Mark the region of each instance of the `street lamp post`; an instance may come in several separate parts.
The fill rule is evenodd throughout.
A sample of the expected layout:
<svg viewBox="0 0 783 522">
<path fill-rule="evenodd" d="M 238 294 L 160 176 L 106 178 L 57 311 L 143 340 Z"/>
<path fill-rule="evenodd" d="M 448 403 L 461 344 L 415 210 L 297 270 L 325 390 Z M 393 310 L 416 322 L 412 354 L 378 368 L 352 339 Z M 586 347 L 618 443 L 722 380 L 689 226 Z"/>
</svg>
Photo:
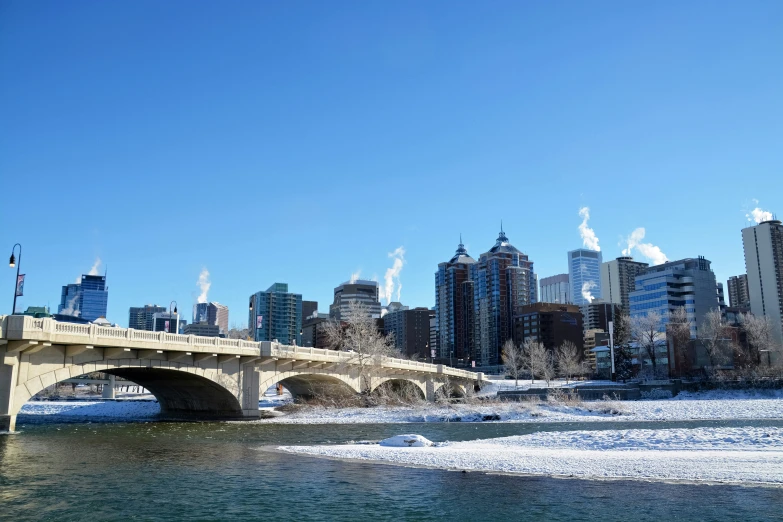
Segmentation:
<svg viewBox="0 0 783 522">
<path fill-rule="evenodd" d="M 170 304 L 169 313 L 171 317 L 172 313 L 172 304 L 174 305 L 173 310 L 173 311 L 176 316 L 176 321 L 175 332 L 173 332 L 179 334 L 178 323 L 178 319 L 177 302 L 175 301 L 171 301 Z"/>
<path fill-rule="evenodd" d="M 19 275 L 21 262 L 22 252 L 22 248 L 21 244 L 17 243 L 12 247 L 12 251 L 9 262 L 9 266 L 12 268 L 16 266 L 17 270 L 16 278 L 15 282 L 13 302 L 12 315 L 15 314 L 18 289 Z M 18 263 L 15 257 L 14 252 L 17 246 L 19 247 L 19 254 Z"/>
<path fill-rule="evenodd" d="M 608 325 L 609 331 L 609 337 L 611 365 L 611 381 L 615 382 L 616 380 L 615 366 L 614 349 L 614 340 L 613 321 L 609 321 Z"/>
</svg>

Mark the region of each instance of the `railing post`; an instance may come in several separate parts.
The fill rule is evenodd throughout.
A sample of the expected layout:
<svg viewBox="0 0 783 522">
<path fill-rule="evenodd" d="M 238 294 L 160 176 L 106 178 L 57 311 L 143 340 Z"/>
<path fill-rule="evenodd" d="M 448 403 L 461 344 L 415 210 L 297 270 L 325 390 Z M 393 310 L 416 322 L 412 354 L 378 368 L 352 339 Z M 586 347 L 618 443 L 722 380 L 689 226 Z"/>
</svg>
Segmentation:
<svg viewBox="0 0 783 522">
<path fill-rule="evenodd" d="M 135 329 L 129 328 L 126 331 L 125 339 L 132 340 L 133 338 L 133 330 Z"/>
<path fill-rule="evenodd" d="M 97 334 L 96 329 L 96 325 L 92 324 L 90 324 L 88 328 L 89 336 L 89 337 L 93 339 L 96 338 Z"/>
<path fill-rule="evenodd" d="M 160 343 L 164 343 L 165 341 L 165 332 L 160 332 L 158 336 L 158 340 Z"/>
</svg>

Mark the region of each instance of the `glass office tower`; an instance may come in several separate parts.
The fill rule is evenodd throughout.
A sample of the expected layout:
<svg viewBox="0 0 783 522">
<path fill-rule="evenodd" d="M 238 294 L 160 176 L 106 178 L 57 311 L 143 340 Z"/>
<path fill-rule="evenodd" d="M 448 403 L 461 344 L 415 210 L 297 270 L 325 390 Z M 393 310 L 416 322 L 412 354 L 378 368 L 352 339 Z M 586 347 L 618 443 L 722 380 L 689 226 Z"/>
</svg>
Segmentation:
<svg viewBox="0 0 783 522">
<path fill-rule="evenodd" d="M 581 305 L 590 303 L 594 299 L 601 298 L 602 294 L 601 289 L 601 272 L 602 256 L 601 252 L 587 249 L 578 249 L 573 251 L 568 252 L 568 258 L 569 278 L 571 285 L 571 299 L 574 304 Z"/>
</svg>

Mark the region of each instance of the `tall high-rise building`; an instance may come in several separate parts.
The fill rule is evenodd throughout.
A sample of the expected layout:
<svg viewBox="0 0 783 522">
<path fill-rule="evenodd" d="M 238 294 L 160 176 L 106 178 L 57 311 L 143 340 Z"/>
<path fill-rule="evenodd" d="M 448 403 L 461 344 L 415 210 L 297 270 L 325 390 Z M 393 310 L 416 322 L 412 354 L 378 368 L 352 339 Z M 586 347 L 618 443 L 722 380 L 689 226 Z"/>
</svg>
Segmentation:
<svg viewBox="0 0 783 522">
<path fill-rule="evenodd" d="M 154 331 L 153 318 L 155 313 L 162 313 L 168 311 L 165 307 L 149 304 L 142 307 L 130 307 L 129 312 L 129 316 L 128 327 L 138 330 Z"/>
<path fill-rule="evenodd" d="M 587 249 L 579 249 L 568 252 L 568 257 L 569 279 L 571 286 L 571 299 L 574 304 L 581 305 L 588 303 L 593 299 L 597 299 L 602 297 L 601 281 L 601 270 L 602 256 L 601 252 Z"/>
<path fill-rule="evenodd" d="M 433 357 L 433 353 L 438 354 L 438 341 L 437 318 L 436 311 L 433 307 L 429 312 L 430 335 L 428 349 L 426 357 Z"/>
<path fill-rule="evenodd" d="M 469 255 L 460 238 L 460 242 L 454 256 L 448 261 L 439 264 L 435 277 L 435 326 L 437 342 L 431 343 L 430 350 L 436 349 L 436 357 L 447 358 L 452 355 L 460 359 L 469 359 L 473 351 L 473 282 L 470 275 L 470 266 L 477 262 Z"/>
<path fill-rule="evenodd" d="M 302 300 L 302 312 L 303 318 L 307 318 L 312 316 L 313 314 L 317 312 L 318 306 L 318 301 L 308 301 Z"/>
<path fill-rule="evenodd" d="M 635 290 L 635 278 L 649 266 L 647 263 L 634 261 L 632 257 L 624 256 L 601 264 L 601 297 L 604 301 L 620 305 L 622 313 L 626 315 L 630 315 L 630 306 L 629 293 Z"/>
<path fill-rule="evenodd" d="M 544 303 L 571 304 L 571 292 L 569 278 L 569 274 L 560 274 L 540 279 L 540 293 L 538 301 Z"/>
<path fill-rule="evenodd" d="M 532 262 L 529 257 L 510 244 L 502 228 L 494 246 L 487 252 L 481 255 L 476 263 L 469 265 L 470 275 L 474 287 L 473 296 L 474 335 L 473 352 L 469 360 L 475 360 L 477 366 L 500 364 L 500 353 L 503 345 L 508 339 L 514 340 L 514 317 L 520 314 L 522 308 L 537 301 L 537 281 Z"/>
<path fill-rule="evenodd" d="M 783 225 L 780 220 L 770 220 L 742 230 L 743 241 L 750 302 L 750 311 L 755 315 L 768 317 L 773 331 L 773 338 L 779 343 L 783 343 Z"/>
<path fill-rule="evenodd" d="M 670 313 L 679 307 L 684 307 L 691 325 L 691 335 L 695 336 L 706 315 L 710 310 L 722 308 L 726 304 L 719 300 L 718 285 L 709 260 L 700 256 L 696 258 L 688 258 L 649 267 L 636 277 L 634 291 L 629 294 L 631 309 L 631 317 L 644 316 L 654 310 L 662 317 L 660 329 L 664 331 Z"/>
<path fill-rule="evenodd" d="M 301 345 L 302 317 L 302 298 L 301 294 L 288 293 L 288 284 L 280 283 L 275 283 L 266 290 L 255 293 L 250 297 L 249 324 L 250 334 L 255 341 L 270 341 L 277 340 L 280 344 L 293 345 Z"/>
<path fill-rule="evenodd" d="M 330 305 L 329 314 L 332 319 L 341 320 L 345 318 L 350 306 L 350 302 L 354 301 L 364 304 L 372 317 L 380 318 L 381 312 L 381 304 L 379 300 L 379 285 L 377 281 L 361 280 L 347 281 L 334 289 L 334 300 L 332 305 Z"/>
<path fill-rule="evenodd" d="M 194 305 L 193 312 L 193 324 L 204 324 L 212 326 L 219 326 L 219 334 L 227 335 L 229 327 L 229 310 L 227 306 L 216 302 L 210 302 L 206 303 L 198 303 Z"/>
<path fill-rule="evenodd" d="M 429 357 L 428 349 L 430 333 L 430 310 L 425 307 L 410 309 L 406 307 L 400 307 L 383 316 L 384 334 L 392 335 L 396 348 L 408 357 L 415 356 L 423 358 Z"/>
<path fill-rule="evenodd" d="M 80 283 L 69 284 L 62 287 L 61 300 L 58 310 L 58 314 L 77 316 L 90 322 L 101 317 L 106 317 L 108 296 L 108 289 L 106 285 L 106 277 L 97 275 L 82 275 Z"/>
<path fill-rule="evenodd" d="M 729 297 L 729 306 L 733 308 L 742 308 L 748 311 L 750 310 L 750 297 L 748 287 L 748 278 L 747 274 L 741 274 L 741 275 L 729 277 L 727 284 Z"/>
</svg>

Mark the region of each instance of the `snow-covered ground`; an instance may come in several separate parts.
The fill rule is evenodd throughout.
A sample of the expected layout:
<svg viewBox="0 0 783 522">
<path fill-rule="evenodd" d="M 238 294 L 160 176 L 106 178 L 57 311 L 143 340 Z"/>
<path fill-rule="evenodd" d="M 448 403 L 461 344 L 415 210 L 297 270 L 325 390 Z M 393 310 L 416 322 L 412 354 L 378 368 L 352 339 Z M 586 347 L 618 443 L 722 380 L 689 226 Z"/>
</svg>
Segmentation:
<svg viewBox="0 0 783 522">
<path fill-rule="evenodd" d="M 378 444 L 360 444 L 320 446 L 282 446 L 277 449 L 287 452 L 340 459 L 366 460 L 403 465 L 445 469 L 586 478 L 608 478 L 783 485 L 783 428 L 734 428 L 553 432 L 462 442 L 444 442 L 431 447 L 385 447 Z"/>
<path fill-rule="evenodd" d="M 425 404 L 405 407 L 337 408 L 306 407 L 288 415 L 266 420 L 262 422 L 311 424 L 334 423 L 390 423 L 413 422 L 470 422 L 492 420 L 511 422 L 554 422 L 621 421 L 669 421 L 747 419 L 783 419 L 783 390 L 750 392 L 720 391 L 693 393 L 682 393 L 673 399 L 630 401 L 588 401 L 572 406 L 559 403 L 534 401 L 441 405 Z"/>
</svg>

